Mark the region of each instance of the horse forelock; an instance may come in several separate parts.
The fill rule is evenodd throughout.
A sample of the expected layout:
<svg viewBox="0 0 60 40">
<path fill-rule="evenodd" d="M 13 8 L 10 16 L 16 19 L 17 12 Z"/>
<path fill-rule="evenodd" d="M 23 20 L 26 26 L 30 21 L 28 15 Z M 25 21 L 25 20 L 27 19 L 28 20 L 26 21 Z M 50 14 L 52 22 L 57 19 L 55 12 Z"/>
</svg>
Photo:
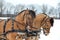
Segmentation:
<svg viewBox="0 0 60 40">
<path fill-rule="evenodd" d="M 52 17 L 50 20 L 51 26 L 53 26 L 54 20 Z"/>
</svg>

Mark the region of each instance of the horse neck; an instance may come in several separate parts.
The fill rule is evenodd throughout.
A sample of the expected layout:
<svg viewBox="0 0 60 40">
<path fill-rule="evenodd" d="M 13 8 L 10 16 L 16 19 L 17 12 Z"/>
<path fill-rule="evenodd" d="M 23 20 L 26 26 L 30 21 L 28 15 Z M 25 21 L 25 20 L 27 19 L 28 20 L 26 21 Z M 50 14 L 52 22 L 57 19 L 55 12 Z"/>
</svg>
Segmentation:
<svg viewBox="0 0 60 40">
<path fill-rule="evenodd" d="M 23 18 L 24 14 L 24 12 L 20 13 L 20 14 L 16 16 L 15 20 L 21 24 L 18 25 L 20 29 L 25 30 L 26 25 L 25 24 L 25 19 Z"/>
<path fill-rule="evenodd" d="M 17 15 L 15 19 L 17 21 L 21 23 L 22 22 L 23 24 L 24 19 L 23 21 L 23 17 L 24 13 L 20 13 L 22 14 Z"/>
</svg>

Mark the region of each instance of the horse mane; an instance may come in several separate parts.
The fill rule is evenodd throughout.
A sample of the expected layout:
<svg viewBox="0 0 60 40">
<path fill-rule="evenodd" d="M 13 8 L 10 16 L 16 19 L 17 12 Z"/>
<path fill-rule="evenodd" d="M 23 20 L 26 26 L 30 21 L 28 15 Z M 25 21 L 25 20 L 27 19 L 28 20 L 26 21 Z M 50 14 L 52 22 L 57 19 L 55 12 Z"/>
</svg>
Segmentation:
<svg viewBox="0 0 60 40">
<path fill-rule="evenodd" d="M 53 26 L 54 20 L 52 17 L 50 20 L 51 26 Z"/>
<path fill-rule="evenodd" d="M 33 10 L 29 10 L 30 13 L 33 18 L 37 17 L 36 16 L 35 12 Z"/>
<path fill-rule="evenodd" d="M 43 14 L 47 16 L 47 14 L 45 13 L 41 13 Z"/>
<path fill-rule="evenodd" d="M 17 16 L 21 14 L 23 12 L 27 10 L 22 10 L 24 11 L 19 12 Z"/>
<path fill-rule="evenodd" d="M 36 16 L 35 12 L 32 10 L 28 10 L 32 17 L 35 18 Z M 23 12 L 27 10 L 22 10 L 24 11 L 19 12 L 17 16 L 21 14 Z"/>
</svg>

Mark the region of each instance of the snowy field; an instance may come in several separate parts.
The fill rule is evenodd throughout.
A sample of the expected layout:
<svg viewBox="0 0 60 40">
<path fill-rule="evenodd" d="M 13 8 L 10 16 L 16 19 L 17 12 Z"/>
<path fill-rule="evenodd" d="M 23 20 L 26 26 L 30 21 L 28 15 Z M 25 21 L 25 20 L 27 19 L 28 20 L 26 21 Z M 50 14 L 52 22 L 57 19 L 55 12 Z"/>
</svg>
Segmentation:
<svg viewBox="0 0 60 40">
<path fill-rule="evenodd" d="M 54 19 L 54 25 L 55 26 L 51 27 L 50 34 L 47 36 L 43 35 L 43 33 L 41 33 L 40 38 L 39 40 L 60 40 L 60 20 L 56 19 Z"/>
</svg>

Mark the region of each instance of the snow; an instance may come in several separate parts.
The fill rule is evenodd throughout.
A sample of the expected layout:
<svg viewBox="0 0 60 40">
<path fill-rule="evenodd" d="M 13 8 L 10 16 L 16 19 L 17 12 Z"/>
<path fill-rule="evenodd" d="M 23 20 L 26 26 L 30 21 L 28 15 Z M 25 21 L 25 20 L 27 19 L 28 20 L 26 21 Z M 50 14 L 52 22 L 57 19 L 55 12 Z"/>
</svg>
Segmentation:
<svg viewBox="0 0 60 40">
<path fill-rule="evenodd" d="M 55 26 L 51 27 L 50 34 L 47 36 L 45 36 L 42 32 L 40 35 L 40 39 L 38 40 L 60 40 L 60 20 L 56 19 L 54 19 L 54 25 Z"/>
<path fill-rule="evenodd" d="M 0 17 L 0 19 L 9 19 L 11 17 Z"/>
</svg>

